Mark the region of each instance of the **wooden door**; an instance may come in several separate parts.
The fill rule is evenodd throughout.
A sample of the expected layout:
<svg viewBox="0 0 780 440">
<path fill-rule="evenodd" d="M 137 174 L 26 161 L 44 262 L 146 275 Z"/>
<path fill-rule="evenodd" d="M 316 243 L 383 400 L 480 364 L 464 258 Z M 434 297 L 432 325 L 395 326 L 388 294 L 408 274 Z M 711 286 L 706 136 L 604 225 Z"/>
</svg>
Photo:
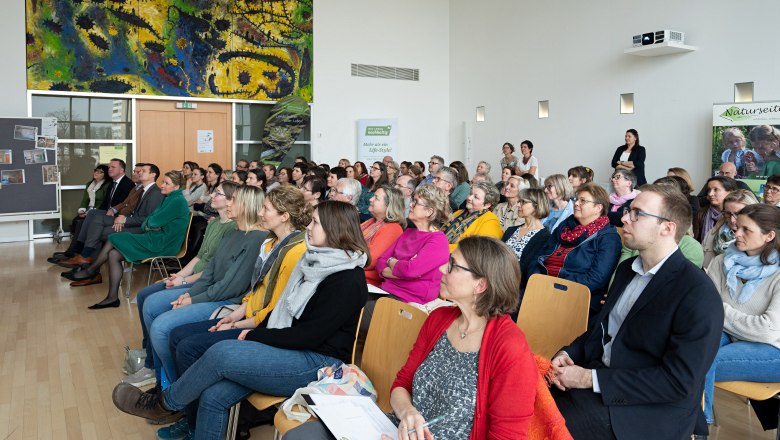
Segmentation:
<svg viewBox="0 0 780 440">
<path fill-rule="evenodd" d="M 176 109 L 176 101 L 164 100 L 137 100 L 137 131 L 136 162 L 155 163 L 163 174 L 170 170 L 180 170 L 184 160 L 194 161 L 204 168 L 210 163 L 218 163 L 226 169 L 232 168 L 231 103 L 197 102 L 197 109 Z M 198 152 L 197 130 L 213 130 L 213 152 Z"/>
</svg>

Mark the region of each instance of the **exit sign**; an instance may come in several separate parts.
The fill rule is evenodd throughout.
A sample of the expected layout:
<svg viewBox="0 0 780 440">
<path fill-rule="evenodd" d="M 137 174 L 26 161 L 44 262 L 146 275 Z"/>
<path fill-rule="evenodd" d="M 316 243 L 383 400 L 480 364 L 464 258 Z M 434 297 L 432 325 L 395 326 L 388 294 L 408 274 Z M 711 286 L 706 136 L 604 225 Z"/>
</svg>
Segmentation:
<svg viewBox="0 0 780 440">
<path fill-rule="evenodd" d="M 197 109 L 197 103 L 185 102 L 177 102 L 176 104 L 176 108 L 179 109 Z"/>
</svg>

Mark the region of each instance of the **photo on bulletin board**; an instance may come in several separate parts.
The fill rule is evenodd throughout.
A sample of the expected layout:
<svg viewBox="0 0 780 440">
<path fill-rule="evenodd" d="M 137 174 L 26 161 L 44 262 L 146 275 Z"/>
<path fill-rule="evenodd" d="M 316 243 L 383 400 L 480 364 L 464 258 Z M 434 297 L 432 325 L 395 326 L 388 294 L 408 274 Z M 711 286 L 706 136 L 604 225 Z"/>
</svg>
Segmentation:
<svg viewBox="0 0 780 440">
<path fill-rule="evenodd" d="M 57 136 L 37 136 L 36 147 L 40 149 L 56 149 L 57 145 Z"/>
<path fill-rule="evenodd" d="M 21 125 L 15 125 L 14 130 L 14 139 L 17 140 L 32 141 L 36 141 L 37 131 L 37 127 Z"/>
<path fill-rule="evenodd" d="M 25 164 L 31 164 L 44 163 L 48 162 L 47 157 L 47 149 L 35 149 L 33 150 L 24 150 Z"/>
<path fill-rule="evenodd" d="M 17 169 L 15 170 L 4 170 L 0 171 L 0 181 L 3 185 L 10 184 L 25 184 L 25 173 L 24 169 Z"/>
<path fill-rule="evenodd" d="M 52 185 L 58 183 L 58 167 L 55 165 L 42 165 L 43 185 Z"/>
<path fill-rule="evenodd" d="M 3 149 L 1 150 L 0 151 L 0 164 L 12 164 L 12 160 L 13 152 L 11 149 Z"/>
</svg>

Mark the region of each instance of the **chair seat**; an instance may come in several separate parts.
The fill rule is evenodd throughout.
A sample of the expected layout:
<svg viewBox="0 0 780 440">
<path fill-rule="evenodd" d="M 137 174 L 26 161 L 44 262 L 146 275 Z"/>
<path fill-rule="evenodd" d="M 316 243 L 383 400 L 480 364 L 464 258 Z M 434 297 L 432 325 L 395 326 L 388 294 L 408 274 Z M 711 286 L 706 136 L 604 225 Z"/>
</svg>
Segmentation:
<svg viewBox="0 0 780 440">
<path fill-rule="evenodd" d="M 284 436 L 287 432 L 299 426 L 304 423 L 308 423 L 317 419 L 313 416 L 305 422 L 301 422 L 294 420 L 289 420 L 283 410 L 280 408 L 276 413 L 274 417 L 274 425 L 278 433 L 280 438 Z M 304 411 L 296 406 L 295 410 L 298 411 L 299 410 Z"/>
<path fill-rule="evenodd" d="M 259 410 L 263 410 L 280 403 L 287 399 L 287 397 L 283 397 L 268 395 L 260 393 L 253 393 L 245 399 L 255 407 L 255 408 Z"/>
<path fill-rule="evenodd" d="M 715 383 L 715 387 L 755 400 L 767 400 L 780 394 L 780 383 L 764 383 L 741 381 L 724 381 Z"/>
</svg>

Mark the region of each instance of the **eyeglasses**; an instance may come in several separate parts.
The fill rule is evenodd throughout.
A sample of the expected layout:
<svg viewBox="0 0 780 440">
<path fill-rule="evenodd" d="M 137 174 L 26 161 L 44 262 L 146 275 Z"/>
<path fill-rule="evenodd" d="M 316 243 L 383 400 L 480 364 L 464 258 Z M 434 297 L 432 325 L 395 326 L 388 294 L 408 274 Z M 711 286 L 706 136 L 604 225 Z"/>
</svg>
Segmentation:
<svg viewBox="0 0 780 440">
<path fill-rule="evenodd" d="M 410 202 L 410 207 L 413 208 L 418 205 L 425 208 L 429 208 L 429 206 L 422 203 L 417 199 L 415 199 L 413 198 Z"/>
<path fill-rule="evenodd" d="M 581 205 L 585 205 L 583 204 L 590 203 L 597 204 L 597 202 L 596 201 L 580 198 L 578 198 L 574 200 L 575 203 L 579 203 Z"/>
<path fill-rule="evenodd" d="M 215 197 L 220 196 L 226 197 L 226 194 L 222 192 L 216 191 L 215 191 L 212 193 Z"/>
<path fill-rule="evenodd" d="M 645 212 L 635 208 L 623 208 L 623 214 L 624 216 L 628 215 L 631 222 L 636 222 L 640 216 L 645 216 L 655 218 L 659 220 L 666 221 L 671 221 L 670 219 L 657 215 Z"/>
<path fill-rule="evenodd" d="M 727 211 L 723 210 L 725 211 L 722 211 L 722 215 L 727 219 L 729 219 L 737 217 L 738 213 L 731 212 Z"/>
<path fill-rule="evenodd" d="M 527 204 L 531 204 L 535 206 L 536 206 L 536 203 L 533 201 L 524 199 L 520 199 L 518 203 L 521 205 Z"/>
<path fill-rule="evenodd" d="M 433 182 L 436 183 L 440 181 L 444 181 L 444 182 L 452 184 L 453 183 L 448 180 L 437 176 L 433 178 Z"/>
<path fill-rule="evenodd" d="M 764 189 L 764 192 L 767 193 L 776 193 L 780 192 L 780 187 L 777 187 L 766 185 Z"/>
<path fill-rule="evenodd" d="M 620 174 L 616 174 L 612 176 L 611 179 L 611 180 L 615 181 L 620 180 L 624 177 Z"/>
<path fill-rule="evenodd" d="M 449 255 L 448 268 L 448 273 L 451 273 L 454 267 L 456 267 L 468 272 L 469 272 L 475 275 L 479 275 L 476 272 L 464 266 L 460 265 L 456 263 L 455 262 L 453 255 Z"/>
<path fill-rule="evenodd" d="M 553 189 L 554 187 L 554 185 L 550 184 L 546 184 L 545 186 L 544 184 L 544 189 L 549 190 Z"/>
<path fill-rule="evenodd" d="M 429 165 L 438 164 L 438 162 L 436 161 L 429 161 L 428 163 Z"/>
<path fill-rule="evenodd" d="M 371 169 L 374 170 L 380 170 L 381 172 L 381 168 L 377 166 L 372 166 Z"/>
</svg>

